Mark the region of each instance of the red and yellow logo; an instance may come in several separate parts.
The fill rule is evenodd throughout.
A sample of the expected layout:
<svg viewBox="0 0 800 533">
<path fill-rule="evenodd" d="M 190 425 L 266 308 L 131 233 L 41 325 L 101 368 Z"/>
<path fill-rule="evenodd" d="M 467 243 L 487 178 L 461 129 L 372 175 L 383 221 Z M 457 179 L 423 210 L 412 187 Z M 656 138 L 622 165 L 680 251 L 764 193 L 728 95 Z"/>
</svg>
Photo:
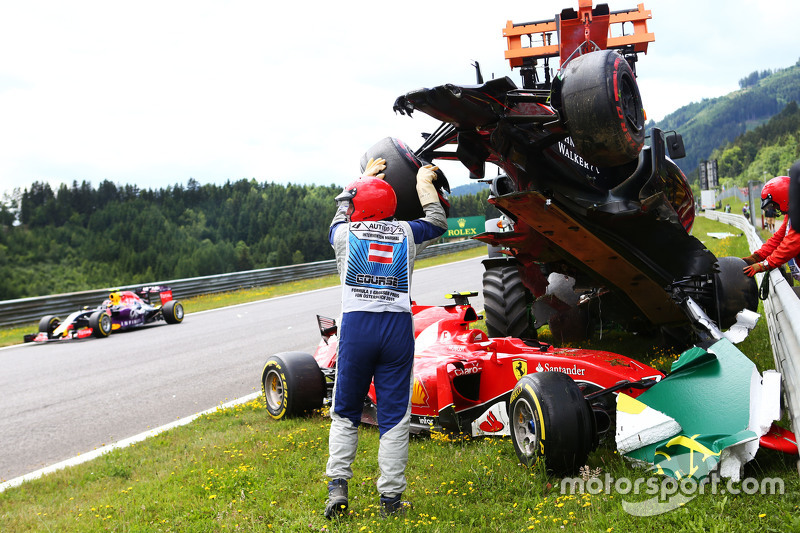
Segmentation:
<svg viewBox="0 0 800 533">
<path fill-rule="evenodd" d="M 415 379 L 412 391 L 412 396 L 411 400 L 413 405 L 429 407 L 428 400 L 429 396 L 422 382 L 415 378 Z"/>
</svg>

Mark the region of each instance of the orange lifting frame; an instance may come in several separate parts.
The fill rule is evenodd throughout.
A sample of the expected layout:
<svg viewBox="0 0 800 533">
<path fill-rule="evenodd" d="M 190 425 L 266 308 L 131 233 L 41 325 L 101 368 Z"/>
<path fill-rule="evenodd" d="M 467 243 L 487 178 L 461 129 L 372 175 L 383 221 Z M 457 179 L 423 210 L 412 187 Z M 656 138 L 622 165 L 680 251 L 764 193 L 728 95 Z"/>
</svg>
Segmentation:
<svg viewBox="0 0 800 533">
<path fill-rule="evenodd" d="M 524 58 L 543 58 L 561 56 L 562 63 L 574 50 L 560 50 L 560 43 L 526 47 L 522 47 L 522 37 L 538 34 L 542 43 L 547 43 L 547 34 L 557 33 L 556 19 L 548 21 L 515 27 L 512 21 L 507 21 L 507 25 L 503 30 L 503 35 L 507 38 L 508 46 L 505 56 L 512 68 L 523 66 Z M 608 31 L 606 47 L 610 49 L 615 49 L 632 46 L 635 52 L 647 52 L 648 43 L 655 40 L 654 34 L 647 31 L 647 20 L 652 19 L 651 10 L 644 10 L 644 4 L 638 4 L 636 11 L 632 11 L 594 17 L 600 19 L 607 19 Z M 592 21 L 591 8 L 592 4 L 591 0 L 579 0 L 579 12 L 578 19 L 564 20 L 562 26 L 566 23 L 577 24 L 584 24 L 586 28 L 585 33 L 588 38 Z M 626 22 L 632 22 L 634 30 L 634 34 L 612 37 L 610 32 L 611 24 L 621 24 Z M 605 21 L 597 20 L 602 26 Z"/>
</svg>

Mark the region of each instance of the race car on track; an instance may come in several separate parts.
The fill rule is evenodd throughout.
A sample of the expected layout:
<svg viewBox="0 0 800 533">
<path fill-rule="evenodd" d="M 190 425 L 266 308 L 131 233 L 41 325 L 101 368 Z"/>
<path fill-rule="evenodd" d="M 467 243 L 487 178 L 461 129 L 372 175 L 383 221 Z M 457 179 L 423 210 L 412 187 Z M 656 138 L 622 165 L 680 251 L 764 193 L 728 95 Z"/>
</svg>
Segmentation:
<svg viewBox="0 0 800 533">
<path fill-rule="evenodd" d="M 72 313 L 63 321 L 57 316 L 47 315 L 39 320 L 39 334 L 25 335 L 25 342 L 42 342 L 77 338 L 79 339 L 91 336 L 102 338 L 109 336 L 113 332 L 125 330 L 162 320 L 170 324 L 181 323 L 184 317 L 184 309 L 180 302 L 173 299 L 171 288 L 164 286 L 155 286 L 151 287 L 143 287 L 135 291 L 119 290 L 112 291 L 107 299 L 99 306 L 95 308 L 88 307 Z M 159 295 L 160 304 L 151 303 L 151 295 Z"/>
<path fill-rule="evenodd" d="M 661 380 L 664 375 L 660 371 L 622 355 L 603 351 L 556 347 L 534 340 L 522 340 L 510 337 L 490 338 L 481 330 L 470 326 L 480 318 L 467 299 L 477 293 L 460 293 L 447 296 L 456 302 L 446 306 L 413 306 L 416 339 L 411 421 L 411 432 L 443 431 L 478 436 L 511 436 L 517 455 L 523 463 L 530 464 L 544 456 L 548 470 L 559 473 L 571 472 L 584 465 L 588 455 L 606 433 L 614 434 L 615 392 L 623 392 L 634 397 Z M 300 352 L 284 352 L 269 357 L 262 371 L 261 382 L 268 412 L 274 420 L 299 415 L 329 403 L 332 395 L 338 338 L 335 320 L 318 316 L 322 339 L 314 355 Z M 363 410 L 362 423 L 377 424 L 375 389 L 371 387 Z"/>
</svg>

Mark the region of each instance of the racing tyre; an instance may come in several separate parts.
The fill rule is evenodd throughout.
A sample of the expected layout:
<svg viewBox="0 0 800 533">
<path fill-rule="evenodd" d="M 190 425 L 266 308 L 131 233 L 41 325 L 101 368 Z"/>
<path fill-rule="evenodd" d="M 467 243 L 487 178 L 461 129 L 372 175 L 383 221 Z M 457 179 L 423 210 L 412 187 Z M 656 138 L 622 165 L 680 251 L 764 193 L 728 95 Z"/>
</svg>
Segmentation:
<svg viewBox="0 0 800 533">
<path fill-rule="evenodd" d="M 48 338 L 52 338 L 52 335 L 56 328 L 60 325 L 61 321 L 58 317 L 51 315 L 46 315 L 40 319 L 39 324 L 39 332 L 43 332 L 47 333 Z"/>
<path fill-rule="evenodd" d="M 428 163 L 418 158 L 408 146 L 399 139 L 386 137 L 368 149 L 360 160 L 360 167 L 363 173 L 370 158 L 382 158 L 386 160 L 385 181 L 394 189 L 397 199 L 395 218 L 407 221 L 414 220 L 425 216 L 416 191 L 416 175 L 419 168 Z M 446 195 L 450 192 L 450 186 L 442 170 L 438 168 L 436 172 L 437 176 L 434 185 L 445 213 L 448 217 L 450 205 Z"/>
<path fill-rule="evenodd" d="M 557 475 L 575 474 L 585 464 L 589 454 L 596 444 L 596 432 L 594 416 L 578 385 L 568 375 L 558 372 L 541 372 L 524 376 L 512 391 L 509 412 L 512 442 L 520 462 L 527 466 L 536 465 L 540 459 L 544 459 L 544 466 L 548 472 Z"/>
<path fill-rule="evenodd" d="M 721 330 L 727 329 L 736 323 L 736 314 L 745 308 L 757 312 L 758 308 L 758 290 L 756 281 L 742 273 L 746 264 L 740 257 L 722 257 L 718 259 L 719 272 L 714 274 L 715 282 L 716 306 L 718 324 Z"/>
<path fill-rule="evenodd" d="M 533 298 L 523 283 L 517 266 L 502 266 L 487 269 L 483 274 L 483 284 L 484 306 L 487 330 L 490 337 L 497 337 L 536 338 L 536 334 L 530 314 L 530 308 Z"/>
<path fill-rule="evenodd" d="M 622 165 L 636 158 L 644 145 L 645 131 L 645 119 L 641 97 L 635 77 L 627 61 L 618 53 L 612 50 L 603 50 L 588 53 L 571 60 L 566 66 L 560 91 L 561 107 L 566 119 L 566 123 L 577 152 L 587 161 L 596 166 L 605 167 Z"/>
<path fill-rule="evenodd" d="M 89 327 L 92 328 L 92 335 L 98 338 L 104 338 L 109 336 L 112 331 L 112 323 L 111 318 L 105 311 L 96 311 L 89 316 Z"/>
<path fill-rule="evenodd" d="M 184 317 L 184 310 L 182 304 L 178 301 L 174 300 L 170 300 L 163 305 L 162 310 L 162 314 L 165 320 L 169 324 L 174 324 L 181 323 Z"/>
<path fill-rule="evenodd" d="M 324 376 L 313 356 L 309 354 L 300 352 L 284 352 L 272 356 L 267 360 L 262 373 L 262 392 L 265 398 L 267 410 L 273 419 L 282 419 L 288 417 L 297 416 L 309 411 L 320 408 L 323 404 L 327 388 Z"/>
</svg>

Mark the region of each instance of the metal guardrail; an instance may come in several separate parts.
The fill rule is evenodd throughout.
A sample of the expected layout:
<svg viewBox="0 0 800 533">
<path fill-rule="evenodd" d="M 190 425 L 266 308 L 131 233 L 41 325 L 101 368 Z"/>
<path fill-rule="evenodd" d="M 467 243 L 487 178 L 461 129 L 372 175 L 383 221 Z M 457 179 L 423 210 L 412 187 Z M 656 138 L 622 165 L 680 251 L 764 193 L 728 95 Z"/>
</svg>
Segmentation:
<svg viewBox="0 0 800 533">
<path fill-rule="evenodd" d="M 759 285 L 765 275 L 769 276 L 769 297 L 763 302 L 776 369 L 782 374 L 786 404 L 789 409 L 793 428 L 796 434 L 800 428 L 800 300 L 782 274 L 777 269 L 765 274 L 757 274 Z M 706 211 L 702 214 L 708 218 L 728 224 L 744 231 L 751 252 L 761 247 L 763 243 L 754 228 L 743 216 L 713 211 Z M 798 471 L 800 474 L 800 461 L 798 461 Z"/>
<path fill-rule="evenodd" d="M 162 281 L 125 286 L 114 287 L 115 289 L 128 290 L 150 285 L 164 285 L 171 286 L 175 299 L 183 299 L 195 296 L 277 284 L 292 281 L 320 277 L 337 273 L 335 259 L 317 262 L 201 277 Z M 0 301 L 0 327 L 35 323 L 45 314 L 63 316 L 87 306 L 96 307 L 106 298 L 110 289 L 105 288 L 94 290 L 12 300 Z M 429 246 L 421 252 L 418 258 L 432 257 L 487 245 L 475 240 L 460 241 Z"/>
</svg>

